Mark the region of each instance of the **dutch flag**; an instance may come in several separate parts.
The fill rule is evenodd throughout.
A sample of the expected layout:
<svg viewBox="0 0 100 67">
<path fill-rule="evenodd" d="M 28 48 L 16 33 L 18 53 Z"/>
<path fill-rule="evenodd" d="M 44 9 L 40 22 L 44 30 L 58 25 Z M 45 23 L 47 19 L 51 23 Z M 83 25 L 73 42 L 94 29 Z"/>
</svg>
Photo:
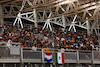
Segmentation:
<svg viewBox="0 0 100 67">
<path fill-rule="evenodd" d="M 44 58 L 44 60 L 48 62 L 49 64 L 52 60 L 52 53 L 45 53 Z"/>
</svg>

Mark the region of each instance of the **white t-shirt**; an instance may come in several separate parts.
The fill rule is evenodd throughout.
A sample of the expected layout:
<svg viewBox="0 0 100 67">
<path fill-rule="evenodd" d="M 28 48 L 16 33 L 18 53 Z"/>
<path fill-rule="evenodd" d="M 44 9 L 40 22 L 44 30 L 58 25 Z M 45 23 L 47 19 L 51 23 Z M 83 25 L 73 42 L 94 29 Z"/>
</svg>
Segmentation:
<svg viewBox="0 0 100 67">
<path fill-rule="evenodd" d="M 61 41 L 64 41 L 66 39 L 62 38 L 61 37 Z"/>
<path fill-rule="evenodd" d="M 54 47 L 54 43 L 52 43 L 53 48 Z"/>
<path fill-rule="evenodd" d="M 11 33 L 9 33 L 9 36 L 11 36 Z"/>
<path fill-rule="evenodd" d="M 64 52 L 66 50 L 63 48 L 61 48 L 61 52 Z"/>
<path fill-rule="evenodd" d="M 89 45 L 93 47 L 91 48 L 94 48 L 94 45 L 92 44 Z"/>
<path fill-rule="evenodd" d="M 32 49 L 32 50 L 37 51 L 37 47 L 33 46 Z"/>
<path fill-rule="evenodd" d="M 64 28 L 62 28 L 63 33 L 64 32 Z"/>
<path fill-rule="evenodd" d="M 47 40 L 49 38 L 45 36 L 44 39 Z"/>
<path fill-rule="evenodd" d="M 8 43 L 5 45 L 10 48 L 12 45 L 10 44 L 11 42 L 11 40 L 8 40 Z"/>
<path fill-rule="evenodd" d="M 83 47 L 83 43 L 81 43 L 80 46 Z"/>
<path fill-rule="evenodd" d="M 59 37 L 56 37 L 57 40 L 60 40 Z"/>
</svg>

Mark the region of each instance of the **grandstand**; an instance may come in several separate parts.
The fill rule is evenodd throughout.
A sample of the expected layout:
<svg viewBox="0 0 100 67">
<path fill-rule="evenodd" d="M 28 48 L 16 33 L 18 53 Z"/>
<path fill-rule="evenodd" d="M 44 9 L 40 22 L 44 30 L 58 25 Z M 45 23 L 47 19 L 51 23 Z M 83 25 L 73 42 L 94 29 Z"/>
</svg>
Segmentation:
<svg viewBox="0 0 100 67">
<path fill-rule="evenodd" d="M 100 67 L 100 0 L 0 0 L 0 67 Z"/>
</svg>

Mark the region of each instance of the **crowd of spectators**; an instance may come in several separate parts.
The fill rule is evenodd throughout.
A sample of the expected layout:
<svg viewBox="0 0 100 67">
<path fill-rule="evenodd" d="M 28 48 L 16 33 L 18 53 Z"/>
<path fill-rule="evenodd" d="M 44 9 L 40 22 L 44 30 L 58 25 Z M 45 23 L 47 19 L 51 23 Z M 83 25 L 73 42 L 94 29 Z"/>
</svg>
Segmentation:
<svg viewBox="0 0 100 67">
<path fill-rule="evenodd" d="M 99 47 L 98 38 L 95 34 L 91 34 L 90 36 L 86 35 L 88 34 L 81 31 L 82 32 L 71 32 L 63 28 L 53 29 L 52 33 L 49 29 L 46 29 L 42 30 L 42 28 L 36 28 L 30 29 L 30 27 L 25 28 L 21 29 L 22 28 L 18 28 L 15 26 L 7 25 L 1 26 L 0 24 L 0 41 L 3 41 L 8 42 L 8 40 L 11 40 L 13 42 L 20 42 L 23 47 L 34 47 L 32 46 L 39 48 L 49 48 L 62 49 L 60 48 L 68 49 L 83 50 L 92 50 L 92 48 L 97 48 Z"/>
</svg>

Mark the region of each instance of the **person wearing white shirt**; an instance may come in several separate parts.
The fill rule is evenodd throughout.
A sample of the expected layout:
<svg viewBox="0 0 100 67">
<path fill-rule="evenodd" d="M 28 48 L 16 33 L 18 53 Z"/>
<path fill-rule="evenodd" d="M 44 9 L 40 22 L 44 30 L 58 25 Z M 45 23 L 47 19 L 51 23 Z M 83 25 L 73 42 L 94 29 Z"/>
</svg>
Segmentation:
<svg viewBox="0 0 100 67">
<path fill-rule="evenodd" d="M 33 46 L 32 49 L 33 51 L 37 51 L 37 47 Z"/>
<path fill-rule="evenodd" d="M 8 43 L 5 45 L 9 48 L 12 46 L 11 43 L 13 41 L 9 40 L 8 39 Z"/>
<path fill-rule="evenodd" d="M 91 48 L 94 48 L 94 45 L 92 44 L 89 45 L 93 47 Z"/>
<path fill-rule="evenodd" d="M 80 46 L 83 47 L 83 43 L 80 43 Z"/>
<path fill-rule="evenodd" d="M 65 29 L 63 27 L 62 29 L 63 33 Z"/>
<path fill-rule="evenodd" d="M 63 48 L 61 48 L 61 52 L 64 53 L 65 51 L 65 49 Z"/>
<path fill-rule="evenodd" d="M 60 38 L 58 37 L 55 38 L 58 40 L 60 40 Z"/>
<path fill-rule="evenodd" d="M 46 36 L 44 36 L 44 39 L 47 40 L 49 38 Z"/>
<path fill-rule="evenodd" d="M 62 38 L 61 37 L 61 41 L 64 41 L 66 39 Z"/>
</svg>

